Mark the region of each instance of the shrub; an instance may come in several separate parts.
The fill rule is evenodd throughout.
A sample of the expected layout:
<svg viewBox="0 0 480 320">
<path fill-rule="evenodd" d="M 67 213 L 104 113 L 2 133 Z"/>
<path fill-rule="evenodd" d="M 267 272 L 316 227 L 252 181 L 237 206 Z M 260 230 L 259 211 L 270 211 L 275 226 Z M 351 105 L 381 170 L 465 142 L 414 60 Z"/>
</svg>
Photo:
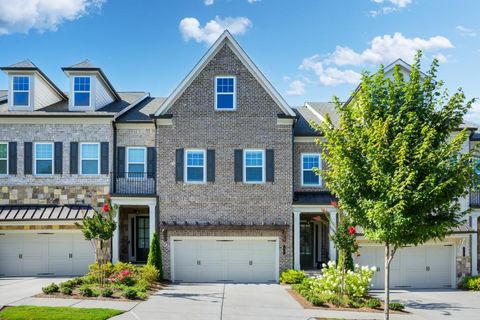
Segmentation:
<svg viewBox="0 0 480 320">
<path fill-rule="evenodd" d="M 93 277 L 97 282 L 99 277 L 100 272 L 98 263 L 94 263 L 89 266 L 89 271 L 86 276 L 90 276 Z M 108 263 L 103 265 L 103 270 L 106 278 L 110 277 L 115 271 L 114 265 L 112 263 L 108 262 Z"/>
<path fill-rule="evenodd" d="M 302 282 L 302 281 L 306 276 L 304 272 L 305 271 L 299 270 L 290 269 L 283 272 L 282 273 L 280 277 L 280 282 L 283 284 L 297 284 Z"/>
<path fill-rule="evenodd" d="M 405 307 L 402 303 L 398 302 L 390 302 L 389 304 L 389 308 L 392 310 L 398 311 L 402 311 Z"/>
<path fill-rule="evenodd" d="M 366 307 L 374 309 L 382 307 L 381 306 L 381 301 L 379 299 L 375 298 L 371 298 L 366 301 L 365 304 Z"/>
<path fill-rule="evenodd" d="M 128 286 L 133 286 L 135 283 L 134 275 L 133 274 L 130 270 L 126 269 L 124 269 L 112 275 L 108 280 L 110 283 L 117 284 L 122 284 Z"/>
<path fill-rule="evenodd" d="M 95 296 L 93 291 L 89 285 L 82 285 L 79 289 L 80 292 L 82 296 L 89 297 Z"/>
<path fill-rule="evenodd" d="M 465 276 L 460 284 L 460 287 L 464 289 L 469 290 L 480 291 L 480 276 Z"/>
<path fill-rule="evenodd" d="M 147 293 L 143 292 L 137 292 L 137 298 L 144 300 L 148 298 L 148 297 Z"/>
<path fill-rule="evenodd" d="M 104 288 L 101 292 L 101 296 L 104 297 L 111 297 L 113 294 L 113 290 L 110 288 Z"/>
<path fill-rule="evenodd" d="M 148 283 L 152 283 L 158 280 L 160 276 L 158 275 L 160 274 L 158 270 L 152 265 L 144 265 L 140 270 L 140 277 L 139 275 L 140 281 L 143 280 L 147 281 Z"/>
<path fill-rule="evenodd" d="M 142 279 L 138 281 L 137 282 L 133 287 L 136 291 L 141 292 L 146 292 L 150 286 L 150 285 L 146 280 Z"/>
<path fill-rule="evenodd" d="M 138 294 L 136 290 L 132 288 L 128 288 L 124 290 L 122 295 L 126 298 L 129 299 L 134 299 L 136 298 Z"/>
<path fill-rule="evenodd" d="M 66 286 L 61 286 L 60 289 L 61 293 L 67 295 L 71 295 L 73 290 L 72 291 L 72 287 Z"/>
<path fill-rule="evenodd" d="M 51 284 L 45 287 L 42 287 L 42 291 L 46 294 L 51 294 L 57 292 L 59 292 L 59 286 L 57 284 L 53 283 L 51 283 Z"/>
<path fill-rule="evenodd" d="M 163 271 L 162 258 L 160 245 L 157 233 L 154 233 L 151 242 L 147 261 L 147 265 L 155 267 L 158 271 L 157 280 L 162 280 L 163 278 Z"/>
<path fill-rule="evenodd" d="M 98 283 L 98 278 L 94 276 L 88 274 L 80 278 L 81 279 L 80 282 L 82 284 L 91 284 Z"/>
<path fill-rule="evenodd" d="M 134 277 L 138 276 L 139 270 L 140 268 L 136 266 L 131 263 L 117 262 L 113 267 L 113 271 L 111 275 L 120 273 L 122 271 L 128 270 L 133 277 Z"/>
</svg>

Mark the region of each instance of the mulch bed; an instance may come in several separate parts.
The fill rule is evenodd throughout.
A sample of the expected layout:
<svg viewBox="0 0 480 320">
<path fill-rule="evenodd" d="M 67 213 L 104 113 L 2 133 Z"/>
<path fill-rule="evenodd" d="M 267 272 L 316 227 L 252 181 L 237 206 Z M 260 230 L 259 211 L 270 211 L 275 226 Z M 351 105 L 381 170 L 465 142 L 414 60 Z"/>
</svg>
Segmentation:
<svg viewBox="0 0 480 320">
<path fill-rule="evenodd" d="M 122 296 L 103 297 L 100 295 L 97 297 L 90 297 L 84 296 L 80 294 L 78 288 L 75 288 L 72 293 L 72 295 L 65 295 L 60 292 L 56 292 L 51 294 L 47 294 L 43 293 L 43 292 L 33 296 L 37 298 L 50 298 L 69 299 L 92 300 L 117 301 L 126 302 L 143 301 L 143 299 L 135 298 L 137 299 L 128 299 Z M 150 296 L 159 290 L 162 290 L 169 285 L 165 283 L 156 282 L 152 284 L 147 292 L 148 296 Z"/>
<path fill-rule="evenodd" d="M 362 312 L 379 313 L 383 313 L 383 301 L 382 306 L 378 309 L 374 309 L 366 307 L 358 308 L 338 307 L 338 308 L 334 305 L 329 303 L 325 303 L 325 305 L 321 306 L 316 306 L 314 305 L 293 289 L 286 289 L 289 294 L 305 309 L 314 309 L 334 311 L 341 311 Z M 410 314 L 406 311 L 398 311 L 390 310 L 390 314 Z"/>
</svg>

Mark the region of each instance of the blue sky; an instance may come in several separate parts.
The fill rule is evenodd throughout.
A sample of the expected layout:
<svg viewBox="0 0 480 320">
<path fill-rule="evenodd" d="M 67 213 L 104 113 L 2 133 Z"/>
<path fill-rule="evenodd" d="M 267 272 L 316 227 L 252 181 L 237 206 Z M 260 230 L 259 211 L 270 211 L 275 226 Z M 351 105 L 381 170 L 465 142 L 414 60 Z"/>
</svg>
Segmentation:
<svg viewBox="0 0 480 320">
<path fill-rule="evenodd" d="M 344 100 L 354 88 L 361 70 L 374 70 L 379 63 L 387 64 L 399 57 L 409 61 L 417 48 L 425 51 L 424 68 L 435 55 L 441 59 L 440 77 L 451 90 L 462 86 L 468 97 L 479 97 L 480 51 L 480 1 L 476 0 L 254 0 L 164 0 L 160 1 L 124 0 L 24 0 L 20 1 L 0 0 L 0 66 L 8 65 L 27 58 L 33 61 L 62 89 L 67 89 L 67 79 L 60 68 L 88 58 L 103 69 L 118 91 L 148 91 L 155 96 L 167 96 L 208 49 L 209 45 L 224 28 L 229 28 L 244 49 L 291 105 L 299 105 L 306 101 L 329 101 L 334 94 Z M 480 104 L 476 104 L 469 118 L 480 122 Z M 6 76 L 1 76 L 0 88 L 6 88 Z"/>
</svg>

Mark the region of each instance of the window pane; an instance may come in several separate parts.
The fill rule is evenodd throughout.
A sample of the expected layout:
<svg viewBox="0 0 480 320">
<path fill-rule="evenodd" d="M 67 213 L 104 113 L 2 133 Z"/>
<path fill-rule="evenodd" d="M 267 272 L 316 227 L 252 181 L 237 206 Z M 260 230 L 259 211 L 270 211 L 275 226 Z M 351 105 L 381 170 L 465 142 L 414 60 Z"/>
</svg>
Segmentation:
<svg viewBox="0 0 480 320">
<path fill-rule="evenodd" d="M 319 166 L 319 157 L 317 156 L 304 156 L 303 159 L 303 168 L 306 169 L 318 168 Z"/>
<path fill-rule="evenodd" d="M 82 174 L 98 174 L 98 160 L 82 160 Z"/>
<path fill-rule="evenodd" d="M 129 164 L 128 167 L 128 172 L 131 173 L 142 173 L 142 177 L 145 170 L 144 164 Z M 139 175 L 137 174 L 136 176 L 135 174 L 131 176 L 138 177 Z"/>
<path fill-rule="evenodd" d="M 263 168 L 261 167 L 247 167 L 246 170 L 246 181 L 249 182 L 262 182 L 263 178 L 262 180 Z"/>
<path fill-rule="evenodd" d="M 13 102 L 15 106 L 28 106 L 29 102 L 28 103 L 29 97 L 29 93 L 27 92 L 14 92 L 14 94 L 13 98 L 14 102 Z"/>
<path fill-rule="evenodd" d="M 39 174 L 52 174 L 52 161 L 50 160 L 36 160 L 36 173 Z"/>
<path fill-rule="evenodd" d="M 98 148 L 98 144 L 81 144 L 82 150 L 81 152 L 82 158 L 98 158 L 98 153 L 99 155 Z"/>
<path fill-rule="evenodd" d="M 187 181 L 192 182 L 203 182 L 203 167 L 188 167 L 187 170 Z"/>
<path fill-rule="evenodd" d="M 75 94 L 74 105 L 77 106 L 89 106 L 90 104 L 90 93 L 76 92 Z"/>
<path fill-rule="evenodd" d="M 129 148 L 128 151 L 128 161 L 131 162 L 145 162 L 145 150 L 136 148 L 138 149 Z"/>
<path fill-rule="evenodd" d="M 74 90 L 77 91 L 90 91 L 90 78 L 88 77 L 75 77 L 74 80 Z"/>
<path fill-rule="evenodd" d="M 222 109 L 233 109 L 234 105 L 233 100 L 234 102 L 233 95 L 234 94 L 218 94 L 217 97 L 217 108 Z"/>
<path fill-rule="evenodd" d="M 318 185 L 320 181 L 320 177 L 317 175 L 312 171 L 304 171 L 303 174 L 303 184 L 305 184 Z"/>
<path fill-rule="evenodd" d="M 20 77 L 18 76 L 13 78 L 13 90 L 29 91 L 29 77 Z"/>
<path fill-rule="evenodd" d="M 262 166 L 263 160 L 263 153 L 259 151 L 255 151 L 253 152 L 246 152 L 246 166 Z"/>
<path fill-rule="evenodd" d="M 202 152 L 188 151 L 187 154 L 187 166 L 203 166 L 204 164 L 204 153 Z"/>
<path fill-rule="evenodd" d="M 35 148 L 36 152 L 36 158 L 39 159 L 52 159 L 53 157 L 53 155 L 52 144 L 36 144 Z"/>
<path fill-rule="evenodd" d="M 474 169 L 476 174 L 480 176 L 480 160 L 475 160 L 477 161 L 473 164 L 475 165 Z"/>
<path fill-rule="evenodd" d="M 0 160 L 0 174 L 3 175 L 7 174 L 7 160 Z"/>
<path fill-rule="evenodd" d="M 0 144 L 0 159 L 6 159 L 7 157 L 7 144 Z"/>
</svg>

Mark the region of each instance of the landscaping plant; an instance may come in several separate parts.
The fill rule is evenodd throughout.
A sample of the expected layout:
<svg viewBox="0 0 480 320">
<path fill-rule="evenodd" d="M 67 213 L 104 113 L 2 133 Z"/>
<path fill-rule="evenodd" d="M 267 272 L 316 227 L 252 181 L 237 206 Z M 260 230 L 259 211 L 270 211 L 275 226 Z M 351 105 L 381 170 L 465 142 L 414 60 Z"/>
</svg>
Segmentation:
<svg viewBox="0 0 480 320">
<path fill-rule="evenodd" d="M 474 100 L 467 101 L 461 88 L 451 96 L 443 88 L 443 82 L 437 79 L 438 60 L 434 59 L 429 71 L 424 75 L 420 70 L 421 51 L 416 56 L 409 75 L 405 77 L 399 66 L 395 66 L 392 76 L 386 76 L 383 66 L 371 76 L 368 72 L 363 73 L 359 87 L 346 103 L 341 103 L 338 98 L 334 98 L 340 124 L 335 128 L 327 114 L 325 122 L 320 125 L 311 124 L 323 133 L 325 139 L 316 139 L 324 151 L 323 158 L 328 166 L 321 172 L 327 187 L 338 199 L 340 206 L 352 220 L 352 224 L 361 226 L 366 239 L 382 243 L 385 249 L 385 319 L 389 319 L 390 264 L 398 248 L 422 244 L 432 239 L 442 239 L 451 232 L 452 228 L 459 225 L 466 213 L 461 210 L 460 199 L 466 195 L 473 178 L 472 152 L 462 153 L 463 144 L 468 138 L 469 132 L 466 128 L 461 130 L 464 116 L 470 108 Z"/>
<path fill-rule="evenodd" d="M 302 282 L 302 281 L 306 276 L 304 271 L 302 270 L 289 269 L 289 270 L 284 271 L 280 276 L 280 283 L 285 284 L 297 284 Z"/>
<path fill-rule="evenodd" d="M 51 284 L 45 287 L 42 287 L 42 291 L 46 294 L 51 294 L 57 292 L 59 292 L 59 286 L 57 284 L 53 283 L 51 283 Z"/>
<path fill-rule="evenodd" d="M 157 280 L 161 281 L 163 278 L 163 271 L 162 258 L 160 245 L 157 233 L 154 233 L 151 242 L 149 250 L 149 252 L 147 260 L 147 265 L 155 267 L 158 271 L 158 278 Z"/>
<path fill-rule="evenodd" d="M 460 285 L 461 288 L 469 290 L 480 291 L 480 276 L 476 275 L 478 276 L 468 276 L 464 277 Z"/>
</svg>

